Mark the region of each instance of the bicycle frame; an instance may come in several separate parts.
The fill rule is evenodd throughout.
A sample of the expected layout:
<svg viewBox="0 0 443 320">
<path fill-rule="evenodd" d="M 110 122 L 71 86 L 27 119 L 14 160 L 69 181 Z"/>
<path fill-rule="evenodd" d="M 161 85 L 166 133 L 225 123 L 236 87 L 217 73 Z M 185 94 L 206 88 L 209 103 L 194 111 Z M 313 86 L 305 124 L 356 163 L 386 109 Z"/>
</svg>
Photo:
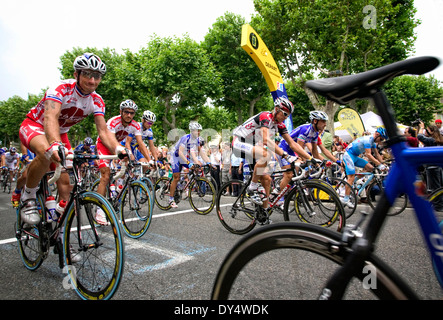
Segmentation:
<svg viewBox="0 0 443 320">
<path fill-rule="evenodd" d="M 443 166 L 443 147 L 415 148 L 409 148 L 399 134 L 394 117 L 394 112 L 383 91 L 379 89 L 371 97 L 378 109 L 388 134 L 389 139 L 387 142 L 392 151 L 395 161 L 386 179 L 385 191 L 377 205 L 364 230 L 364 236 L 356 239 L 352 246 L 353 252 L 346 261 L 343 267 L 334 274 L 328 282 L 320 298 L 341 298 L 350 279 L 353 275 L 361 272 L 365 258 L 369 255 L 377 238 L 380 233 L 388 212 L 397 197 L 403 193 L 407 194 L 415 210 L 417 218 L 430 253 L 433 267 L 439 283 L 443 288 L 443 236 L 431 205 L 427 200 L 426 196 L 420 196 L 416 191 L 414 184 L 418 166 L 425 164 L 432 164 Z"/>
</svg>

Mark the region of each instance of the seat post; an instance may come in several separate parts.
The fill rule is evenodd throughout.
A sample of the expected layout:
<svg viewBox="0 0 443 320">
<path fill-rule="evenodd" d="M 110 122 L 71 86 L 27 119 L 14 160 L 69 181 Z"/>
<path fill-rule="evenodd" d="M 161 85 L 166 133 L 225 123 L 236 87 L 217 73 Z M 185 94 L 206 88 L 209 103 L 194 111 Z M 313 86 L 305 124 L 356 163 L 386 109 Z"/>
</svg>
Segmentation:
<svg viewBox="0 0 443 320">
<path fill-rule="evenodd" d="M 389 139 L 395 138 L 399 135 L 395 117 L 394 111 L 389 101 L 386 96 L 385 92 L 381 89 L 377 89 L 376 93 L 371 96 L 375 106 L 376 107 L 386 129 Z"/>
</svg>

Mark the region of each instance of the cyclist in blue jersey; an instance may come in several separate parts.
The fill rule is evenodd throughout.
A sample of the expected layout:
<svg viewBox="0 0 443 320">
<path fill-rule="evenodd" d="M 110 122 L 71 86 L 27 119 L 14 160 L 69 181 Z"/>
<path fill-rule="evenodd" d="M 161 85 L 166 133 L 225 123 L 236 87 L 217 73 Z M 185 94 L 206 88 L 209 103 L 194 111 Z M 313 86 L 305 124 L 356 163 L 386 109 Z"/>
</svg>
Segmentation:
<svg viewBox="0 0 443 320">
<path fill-rule="evenodd" d="M 169 200 L 171 208 L 177 208 L 177 205 L 174 200 L 174 196 L 177 185 L 180 179 L 180 173 L 183 168 L 192 168 L 196 164 L 201 166 L 205 164 L 210 164 L 210 160 L 203 150 L 202 145 L 203 139 L 199 136 L 202 126 L 197 122 L 194 121 L 189 123 L 190 134 L 182 136 L 175 145 L 175 148 L 172 152 L 172 162 L 173 180 L 170 187 L 170 196 Z M 199 155 L 205 163 L 199 162 Z"/>
<path fill-rule="evenodd" d="M 133 155 L 134 159 L 143 162 L 148 162 L 154 165 L 153 160 L 157 163 L 158 161 L 158 156 L 157 149 L 154 144 L 153 132 L 151 127 L 155 123 L 156 119 L 156 115 L 152 112 L 148 110 L 145 110 L 142 117 L 142 121 L 140 124 L 142 135 L 142 139 L 143 141 L 147 140 L 150 154 L 153 159 L 147 159 L 145 158 L 138 148 L 139 145 L 136 139 L 134 134 L 129 134 L 122 143 Z M 145 171 L 149 169 L 147 166 L 142 169 Z"/>
<path fill-rule="evenodd" d="M 360 157 L 361 153 L 365 155 L 367 159 L 374 163 L 381 170 L 386 170 L 382 156 L 378 152 L 376 144 L 381 142 L 387 138 L 386 128 L 380 127 L 372 135 L 360 137 L 353 141 L 347 147 L 343 156 L 343 160 L 347 176 L 347 182 L 352 186 L 354 182 L 356 172 L 355 167 L 363 168 L 366 171 L 371 171 L 375 168 L 368 161 Z M 351 191 L 349 186 L 346 186 L 345 192 L 345 196 L 342 200 L 343 204 L 351 208 L 355 205 L 349 200 Z M 375 157 L 371 154 L 374 153 Z"/>
<path fill-rule="evenodd" d="M 318 159 L 322 159 L 318 151 L 317 146 L 319 142 L 319 133 L 325 129 L 328 118 L 327 114 L 322 111 L 311 111 L 309 117 L 311 123 L 302 125 L 296 128 L 289 134 L 292 140 L 296 142 L 299 145 L 303 152 L 299 152 L 298 155 L 305 159 L 309 159 L 312 157 L 303 149 L 310 144 L 312 150 L 311 151 L 313 158 Z M 284 188 L 289 182 L 293 175 L 293 172 L 285 172 L 280 184 L 280 188 Z M 279 143 L 280 148 L 287 152 L 289 155 L 296 156 L 289 146 L 287 142 L 284 140 Z M 279 157 L 278 159 L 282 169 L 286 169 L 289 168 L 290 164 L 286 159 Z"/>
</svg>

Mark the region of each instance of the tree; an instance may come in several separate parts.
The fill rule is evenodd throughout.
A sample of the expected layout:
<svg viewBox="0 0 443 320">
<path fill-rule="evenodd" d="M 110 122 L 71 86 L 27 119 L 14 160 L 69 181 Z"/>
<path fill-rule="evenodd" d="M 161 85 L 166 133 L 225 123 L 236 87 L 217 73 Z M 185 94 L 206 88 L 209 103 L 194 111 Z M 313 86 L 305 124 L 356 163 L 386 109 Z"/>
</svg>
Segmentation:
<svg viewBox="0 0 443 320">
<path fill-rule="evenodd" d="M 121 77 L 119 86 L 129 88 L 132 84 L 134 97 L 149 96 L 143 100 L 155 106 L 157 117 L 161 120 L 164 132 L 177 128 L 187 129 L 190 119 L 198 120 L 205 104 L 209 98 L 216 98 L 220 93 L 220 80 L 219 75 L 204 49 L 187 35 L 181 38 L 161 38 L 157 36 L 153 36 L 150 42 L 136 54 L 126 53 L 126 58 L 120 72 Z"/>
<path fill-rule="evenodd" d="M 400 77 L 395 78 L 384 86 L 384 89 L 388 98 L 396 112 L 397 121 L 406 125 L 408 125 L 412 122 L 417 119 L 416 112 L 425 123 L 429 123 L 433 122 L 435 113 L 441 113 L 443 110 L 442 96 L 443 98 L 443 89 L 439 85 L 439 81 L 433 77 L 404 75 Z"/>
<path fill-rule="evenodd" d="M 419 22 L 413 19 L 415 11 L 412 0 L 399 1 L 385 0 L 373 0 L 369 7 L 366 0 L 313 0 L 309 1 L 301 0 L 254 0 L 255 8 L 258 13 L 253 19 L 262 38 L 266 42 L 274 57 L 285 67 L 282 71 L 296 86 L 299 79 L 299 85 L 303 86 L 307 74 L 315 74 L 319 77 L 326 77 L 350 74 L 364 71 L 406 58 L 412 51 L 415 38 L 413 30 Z M 325 111 L 332 119 L 339 106 L 329 102 L 327 103 L 305 88 L 306 93 L 311 101 L 313 108 Z"/>
<path fill-rule="evenodd" d="M 256 103 L 265 96 L 270 94 L 266 82 L 257 66 L 240 45 L 241 43 L 241 31 L 245 21 L 244 17 L 227 12 L 221 17 L 219 17 L 207 34 L 202 45 L 207 51 L 212 62 L 220 73 L 222 80 L 222 87 L 223 93 L 221 98 L 215 101 L 216 105 L 221 106 L 232 112 L 236 112 L 238 125 L 243 123 L 243 116 L 254 116 Z"/>
<path fill-rule="evenodd" d="M 3 114 L 0 118 L 0 140 L 2 140 L 3 146 L 9 146 L 11 142 L 19 143 L 19 129 L 21 124 L 25 118 L 27 114 L 31 108 L 38 104 L 43 95 L 35 95 L 29 94 L 27 100 L 24 99 L 18 96 L 14 96 L 5 101 L 0 101 L 0 114 Z"/>
</svg>

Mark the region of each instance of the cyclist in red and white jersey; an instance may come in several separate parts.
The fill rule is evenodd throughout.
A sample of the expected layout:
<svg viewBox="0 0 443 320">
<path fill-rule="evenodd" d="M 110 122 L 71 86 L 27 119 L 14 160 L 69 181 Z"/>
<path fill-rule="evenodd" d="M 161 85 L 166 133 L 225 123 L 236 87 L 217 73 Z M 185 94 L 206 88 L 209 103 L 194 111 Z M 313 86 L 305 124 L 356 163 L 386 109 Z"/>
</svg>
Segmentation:
<svg viewBox="0 0 443 320">
<path fill-rule="evenodd" d="M 67 134 L 71 126 L 81 121 L 90 114 L 94 114 L 94 118 L 98 133 L 108 148 L 116 153 L 125 153 L 124 149 L 107 129 L 104 116 L 105 112 L 105 105 L 100 95 L 95 92 L 103 76 L 106 72 L 106 66 L 96 54 L 86 53 L 74 59 L 74 79 L 62 81 L 58 86 L 49 89 L 39 103 L 32 108 L 21 125 L 19 135 L 21 141 L 25 147 L 35 153 L 36 157 L 29 166 L 25 187 L 21 199 L 20 210 L 23 221 L 31 225 L 36 224 L 40 221 L 36 203 L 36 193 L 40 181 L 45 173 L 49 168 L 51 163 L 57 163 L 61 161 L 57 151 L 59 146 L 63 146 L 68 150 L 72 150 Z M 68 200 L 71 188 L 69 184 L 69 176 L 64 172 L 58 182 L 59 199 Z"/>
<path fill-rule="evenodd" d="M 298 158 L 294 156 L 289 156 L 287 152 L 281 149 L 274 141 L 274 137 L 278 132 L 286 142 L 287 141 L 292 150 L 298 154 L 309 159 L 310 157 L 303 149 L 292 140 L 283 121 L 292 113 L 294 108 L 292 103 L 287 98 L 277 98 L 274 103 L 274 109 L 272 112 L 264 111 L 248 119 L 245 123 L 234 129 L 233 133 L 234 137 L 232 145 L 234 154 L 238 157 L 246 159 L 249 163 L 256 162 L 252 176 L 251 185 L 247 188 L 252 202 L 267 207 L 267 201 L 263 202 L 258 192 L 259 180 L 264 188 L 267 196 L 269 195 L 271 180 L 270 176 L 265 174 L 265 169 L 271 158 L 271 151 L 287 159 L 292 162 Z"/>
<path fill-rule="evenodd" d="M 120 144 L 129 134 L 134 136 L 139 145 L 138 146 L 140 151 L 146 159 L 150 159 L 150 154 L 145 145 L 142 139 L 142 133 L 140 124 L 133 119 L 138 109 L 138 107 L 133 100 L 127 99 L 120 104 L 120 115 L 111 118 L 106 122 L 107 127 L 111 133 Z M 100 160 L 99 163 L 100 176 L 101 176 L 99 184 L 96 191 L 105 197 L 106 192 L 106 187 L 110 180 L 110 160 Z M 96 148 L 99 155 L 111 155 L 112 153 L 102 141 L 101 136 L 97 140 Z M 101 224 L 105 224 L 107 223 L 105 214 L 98 208 L 96 217 L 96 221 Z"/>
</svg>

